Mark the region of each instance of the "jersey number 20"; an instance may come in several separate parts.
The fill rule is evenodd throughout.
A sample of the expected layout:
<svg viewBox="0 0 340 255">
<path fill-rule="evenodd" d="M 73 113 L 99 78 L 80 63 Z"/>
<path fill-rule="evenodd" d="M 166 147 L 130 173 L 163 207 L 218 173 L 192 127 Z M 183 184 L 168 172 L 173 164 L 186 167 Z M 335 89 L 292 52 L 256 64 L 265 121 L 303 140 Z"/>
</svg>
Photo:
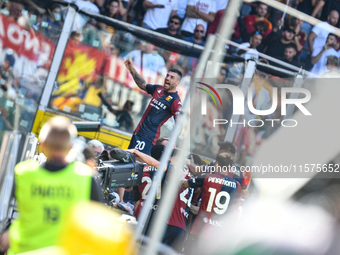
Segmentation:
<svg viewBox="0 0 340 255">
<path fill-rule="evenodd" d="M 137 145 L 136 143 L 135 149 L 139 150 L 143 150 L 145 146 L 145 142 L 143 141 L 138 141 L 140 140 L 136 141 Z"/>
<path fill-rule="evenodd" d="M 216 189 L 210 187 L 208 191 L 210 192 L 209 202 L 208 203 L 207 208 L 207 212 L 211 212 L 214 201 L 215 201 L 216 207 L 213 208 L 214 212 L 217 214 L 222 214 L 227 210 L 230 200 L 230 196 L 228 192 L 224 191 L 219 192 L 216 196 Z M 220 201 L 222 197 L 225 197 L 225 201 L 226 202 L 222 203 Z"/>
</svg>

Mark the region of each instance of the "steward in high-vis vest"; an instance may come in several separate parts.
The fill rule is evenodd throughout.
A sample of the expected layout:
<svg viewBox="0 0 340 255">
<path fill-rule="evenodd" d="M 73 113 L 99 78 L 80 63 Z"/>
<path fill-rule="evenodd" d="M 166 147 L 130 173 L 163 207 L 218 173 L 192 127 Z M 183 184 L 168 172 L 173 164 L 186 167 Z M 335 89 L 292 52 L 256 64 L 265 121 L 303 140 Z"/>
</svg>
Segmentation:
<svg viewBox="0 0 340 255">
<path fill-rule="evenodd" d="M 13 222 L 9 229 L 10 247 L 8 254 L 16 254 L 46 247 L 56 245 L 61 230 L 61 226 L 67 211 L 69 210 L 71 206 L 78 202 L 93 200 L 100 201 L 100 195 L 98 186 L 92 175 L 92 169 L 88 166 L 80 162 L 74 162 L 69 164 L 64 160 L 72 146 L 72 142 L 77 135 L 76 127 L 66 118 L 60 116 L 51 119 L 43 126 L 39 135 L 42 150 L 47 158 L 47 162 L 41 166 L 32 161 L 27 161 L 19 163 L 15 168 L 15 195 L 19 214 L 19 218 Z"/>
</svg>

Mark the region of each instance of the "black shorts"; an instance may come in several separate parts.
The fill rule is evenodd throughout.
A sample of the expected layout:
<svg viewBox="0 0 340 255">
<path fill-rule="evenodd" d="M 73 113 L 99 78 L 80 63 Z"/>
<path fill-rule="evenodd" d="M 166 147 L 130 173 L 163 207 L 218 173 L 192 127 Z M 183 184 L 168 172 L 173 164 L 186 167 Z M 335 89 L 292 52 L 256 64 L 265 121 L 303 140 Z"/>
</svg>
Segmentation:
<svg viewBox="0 0 340 255">
<path fill-rule="evenodd" d="M 186 231 L 185 231 L 181 228 L 175 226 L 169 225 L 167 225 L 167 228 L 162 242 L 167 245 L 172 247 L 175 250 L 179 252 L 181 252 L 183 247 L 183 245 L 186 235 Z"/>
<path fill-rule="evenodd" d="M 154 146 L 151 140 L 149 140 L 144 137 L 139 136 L 135 134 L 134 133 L 130 141 L 130 143 L 128 149 L 137 149 L 137 150 L 142 152 L 148 155 L 150 155 L 151 151 L 151 148 Z"/>
</svg>

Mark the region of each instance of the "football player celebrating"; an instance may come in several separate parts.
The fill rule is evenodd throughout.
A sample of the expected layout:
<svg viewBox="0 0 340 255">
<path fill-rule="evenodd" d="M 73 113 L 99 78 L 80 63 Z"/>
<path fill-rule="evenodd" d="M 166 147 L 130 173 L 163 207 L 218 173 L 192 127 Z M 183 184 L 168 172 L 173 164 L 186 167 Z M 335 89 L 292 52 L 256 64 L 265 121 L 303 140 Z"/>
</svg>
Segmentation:
<svg viewBox="0 0 340 255">
<path fill-rule="evenodd" d="M 190 203 L 192 195 L 192 189 L 188 188 L 180 188 L 169 219 L 167 223 L 168 225 L 163 240 L 164 243 L 172 247 L 178 251 L 180 251 L 186 235 L 187 223 L 190 207 Z M 155 145 L 151 150 L 151 157 L 135 149 L 131 149 L 127 150 L 142 159 L 148 165 L 144 167 L 142 180 L 142 184 L 138 188 L 141 198 L 138 208 L 136 209 L 135 216 L 137 217 L 144 204 L 144 202 L 147 198 L 148 192 L 153 184 L 153 178 L 160 164 L 159 160 L 165 148 L 163 145 Z M 159 200 L 161 196 L 161 186 L 158 190 L 156 197 L 156 203 L 152 207 L 149 223 L 151 222 L 151 217 L 158 207 Z M 171 162 L 174 162 L 178 153 L 178 149 L 174 149 L 171 157 L 166 169 L 166 173 L 171 170 L 172 166 Z M 184 168 L 183 174 L 183 178 L 189 179 L 187 168 Z M 148 224 L 145 231 L 148 235 L 149 225 Z M 162 186 L 165 180 L 165 174 L 162 180 Z"/>
<path fill-rule="evenodd" d="M 194 244 L 197 240 L 197 236 L 202 232 L 204 238 L 209 238 L 210 234 L 209 230 L 223 226 L 223 223 L 220 219 L 226 212 L 229 207 L 234 201 L 234 200 L 239 198 L 241 191 L 241 187 L 237 181 L 229 177 L 229 169 L 233 167 L 234 163 L 228 155 L 224 153 L 217 156 L 214 168 L 215 171 L 211 171 L 211 173 L 202 174 L 201 176 L 195 179 L 187 180 L 182 181 L 181 187 L 184 189 L 187 188 L 202 188 L 201 205 L 196 219 L 191 230 L 187 246 L 190 247 L 190 252 L 193 252 Z"/>
<path fill-rule="evenodd" d="M 161 126 L 171 117 L 176 117 L 180 112 L 182 105 L 178 94 L 176 88 L 180 82 L 183 74 L 177 69 L 170 69 L 165 78 L 163 86 L 161 85 L 155 85 L 147 84 L 143 77 L 139 74 L 137 72 L 134 67 L 131 59 L 126 59 L 125 64 L 139 88 L 145 91 L 152 96 L 152 98 L 147 108 L 134 132 L 130 142 L 129 149 L 136 149 L 150 156 L 151 147 L 156 144 L 156 142 L 160 135 Z"/>
</svg>

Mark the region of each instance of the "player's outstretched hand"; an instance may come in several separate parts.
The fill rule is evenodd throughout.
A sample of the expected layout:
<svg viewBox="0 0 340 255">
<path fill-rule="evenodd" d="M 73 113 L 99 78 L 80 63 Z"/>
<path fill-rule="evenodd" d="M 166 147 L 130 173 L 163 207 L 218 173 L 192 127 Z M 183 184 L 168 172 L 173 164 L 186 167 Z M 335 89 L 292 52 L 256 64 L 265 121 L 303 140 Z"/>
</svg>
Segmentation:
<svg viewBox="0 0 340 255">
<path fill-rule="evenodd" d="M 135 154 L 136 150 L 137 149 L 126 149 L 125 151 Z"/>
<path fill-rule="evenodd" d="M 129 59 L 131 58 L 127 59 L 124 63 L 128 70 L 131 70 L 133 67 L 133 63 L 131 59 Z"/>
</svg>

